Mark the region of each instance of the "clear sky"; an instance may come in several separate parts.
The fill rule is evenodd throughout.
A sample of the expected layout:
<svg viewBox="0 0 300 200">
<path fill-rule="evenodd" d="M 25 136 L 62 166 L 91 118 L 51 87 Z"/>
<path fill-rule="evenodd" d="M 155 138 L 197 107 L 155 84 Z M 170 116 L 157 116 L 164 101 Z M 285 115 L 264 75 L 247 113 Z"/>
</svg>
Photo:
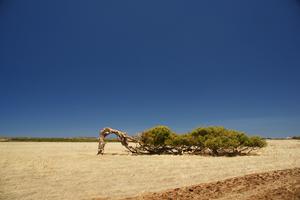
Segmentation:
<svg viewBox="0 0 300 200">
<path fill-rule="evenodd" d="M 159 124 L 167 125 L 179 133 L 204 125 L 219 125 L 265 136 L 281 137 L 291 135 L 300 135 L 300 0 L 246 0 L 160 1 L 145 1 L 137 0 L 123 1 L 35 0 L 0 0 L 0 135 L 13 136 L 97 136 L 99 129 L 108 126 L 126 131 L 131 134 Z"/>
</svg>

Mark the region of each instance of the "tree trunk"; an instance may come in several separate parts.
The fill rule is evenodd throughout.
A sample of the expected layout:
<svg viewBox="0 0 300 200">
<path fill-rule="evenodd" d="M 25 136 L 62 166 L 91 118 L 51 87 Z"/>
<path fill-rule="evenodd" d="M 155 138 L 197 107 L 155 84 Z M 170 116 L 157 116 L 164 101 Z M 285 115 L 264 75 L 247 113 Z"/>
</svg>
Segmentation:
<svg viewBox="0 0 300 200">
<path fill-rule="evenodd" d="M 128 135 L 124 132 L 110 128 L 105 128 L 101 130 L 99 134 L 99 138 L 98 151 L 97 155 L 105 153 L 104 152 L 105 142 L 104 138 L 110 134 L 114 134 L 118 137 L 121 142 L 122 145 L 131 152 L 133 153 L 137 153 L 137 149 L 129 145 L 129 142 L 133 142 L 138 143 L 139 141 Z"/>
</svg>

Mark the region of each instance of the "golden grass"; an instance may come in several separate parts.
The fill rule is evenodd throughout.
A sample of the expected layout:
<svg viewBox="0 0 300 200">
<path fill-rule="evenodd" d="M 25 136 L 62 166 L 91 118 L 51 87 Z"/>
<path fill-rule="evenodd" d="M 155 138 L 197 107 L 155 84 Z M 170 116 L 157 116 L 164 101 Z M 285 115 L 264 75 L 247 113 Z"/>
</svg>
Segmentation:
<svg viewBox="0 0 300 200">
<path fill-rule="evenodd" d="M 123 147 L 118 143 L 108 143 L 104 156 L 96 156 L 97 150 L 97 143 L 57 143 L 53 142 L 49 143 L 18 142 L 0 143 L 0 199 L 23 199 L 27 200 L 48 199 L 89 199 L 97 197 L 106 197 L 117 198 L 133 196 L 146 192 L 153 192 L 168 189 L 224 179 L 239 176 L 256 172 L 264 172 L 272 170 L 300 167 L 300 140 L 268 140 L 268 147 L 260 150 L 259 155 L 253 156 L 227 157 L 209 157 L 185 155 L 184 156 L 164 155 L 145 155 L 133 156 L 127 153 Z"/>
</svg>

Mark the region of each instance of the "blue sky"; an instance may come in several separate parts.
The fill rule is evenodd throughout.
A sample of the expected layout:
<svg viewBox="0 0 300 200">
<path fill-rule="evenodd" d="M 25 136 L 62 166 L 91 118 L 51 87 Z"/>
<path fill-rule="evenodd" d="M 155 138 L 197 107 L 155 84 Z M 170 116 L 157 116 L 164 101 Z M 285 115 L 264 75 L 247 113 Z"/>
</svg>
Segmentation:
<svg viewBox="0 0 300 200">
<path fill-rule="evenodd" d="M 13 136 L 97 136 L 99 129 L 108 126 L 127 131 L 132 134 L 159 124 L 167 125 L 177 132 L 185 132 L 199 126 L 218 125 L 268 137 L 281 137 L 300 134 L 300 0 L 264 0 L 168 1 L 96 1 L 62 0 L 42 1 L 0 0 L 0 135 Z"/>
</svg>

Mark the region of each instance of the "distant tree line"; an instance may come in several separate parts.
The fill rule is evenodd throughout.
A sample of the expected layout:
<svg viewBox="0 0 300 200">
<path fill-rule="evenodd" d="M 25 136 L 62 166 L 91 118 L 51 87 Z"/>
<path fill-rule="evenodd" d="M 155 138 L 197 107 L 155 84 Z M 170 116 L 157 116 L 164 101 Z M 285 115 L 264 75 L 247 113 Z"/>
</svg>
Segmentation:
<svg viewBox="0 0 300 200">
<path fill-rule="evenodd" d="M 57 138 L 53 138 L 35 137 L 3 137 L 2 140 L 4 142 L 98 142 L 98 138 L 94 137 L 75 137 Z M 113 139 L 115 138 L 109 139 L 111 138 L 106 138 L 105 141 L 108 142 L 118 142 L 118 139 Z"/>
</svg>

